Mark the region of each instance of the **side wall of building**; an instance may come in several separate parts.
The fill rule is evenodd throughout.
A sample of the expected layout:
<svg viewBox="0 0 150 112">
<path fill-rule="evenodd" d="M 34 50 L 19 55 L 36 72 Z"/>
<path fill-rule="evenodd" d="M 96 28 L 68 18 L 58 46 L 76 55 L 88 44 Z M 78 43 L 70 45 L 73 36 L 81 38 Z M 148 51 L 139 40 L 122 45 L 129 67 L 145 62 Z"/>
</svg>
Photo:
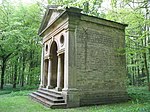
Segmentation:
<svg viewBox="0 0 150 112">
<path fill-rule="evenodd" d="M 106 103 L 117 102 L 128 99 L 127 98 L 126 89 L 125 85 L 126 73 L 126 68 L 124 51 L 125 43 L 124 37 L 125 35 L 124 29 L 114 28 L 116 27 L 112 25 L 118 25 L 115 23 L 111 24 L 111 27 L 96 23 L 83 20 L 81 20 L 78 27 L 76 29 L 76 41 L 75 39 L 76 47 L 76 52 L 75 56 L 76 64 L 76 78 L 77 83 L 76 87 L 78 88 L 80 97 L 80 105 L 86 105 L 95 104 Z M 104 21 L 104 24 L 108 24 L 111 22 Z"/>
</svg>

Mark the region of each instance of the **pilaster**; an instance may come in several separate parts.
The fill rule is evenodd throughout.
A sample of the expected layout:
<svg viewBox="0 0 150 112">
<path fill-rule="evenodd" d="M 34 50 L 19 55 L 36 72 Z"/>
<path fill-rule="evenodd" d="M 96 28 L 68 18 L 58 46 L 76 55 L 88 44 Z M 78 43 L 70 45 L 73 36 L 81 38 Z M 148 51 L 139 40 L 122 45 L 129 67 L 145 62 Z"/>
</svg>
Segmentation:
<svg viewBox="0 0 150 112">
<path fill-rule="evenodd" d="M 42 44 L 42 48 L 41 59 L 41 78 L 40 76 L 41 80 L 40 78 L 40 84 L 39 88 L 45 87 L 44 86 L 44 46 Z"/>
</svg>

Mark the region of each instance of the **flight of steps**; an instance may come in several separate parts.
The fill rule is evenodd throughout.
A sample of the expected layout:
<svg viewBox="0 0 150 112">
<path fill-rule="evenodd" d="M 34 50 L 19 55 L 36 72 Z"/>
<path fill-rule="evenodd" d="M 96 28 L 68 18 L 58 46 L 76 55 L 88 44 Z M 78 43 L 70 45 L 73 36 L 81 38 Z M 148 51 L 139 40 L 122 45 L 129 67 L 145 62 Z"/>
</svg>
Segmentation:
<svg viewBox="0 0 150 112">
<path fill-rule="evenodd" d="M 38 90 L 37 91 L 30 94 L 29 95 L 32 99 L 37 101 L 48 107 L 53 108 L 66 108 L 66 104 L 64 99 L 62 95 L 61 96 L 61 92 L 57 92 L 57 91 L 50 89 L 42 88 Z"/>
</svg>

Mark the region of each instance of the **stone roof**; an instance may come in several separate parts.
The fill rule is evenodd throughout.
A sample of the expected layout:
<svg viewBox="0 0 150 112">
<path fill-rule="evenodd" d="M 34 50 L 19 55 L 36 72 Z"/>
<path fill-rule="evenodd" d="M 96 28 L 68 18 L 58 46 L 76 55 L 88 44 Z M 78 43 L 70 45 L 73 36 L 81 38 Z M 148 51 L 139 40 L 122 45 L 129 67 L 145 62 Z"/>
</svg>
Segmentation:
<svg viewBox="0 0 150 112">
<path fill-rule="evenodd" d="M 115 26 L 110 24 L 114 24 L 119 25 L 118 29 L 119 28 L 121 28 L 121 29 L 127 26 L 127 24 L 124 24 L 109 20 L 101 18 L 95 16 L 91 16 L 84 14 L 81 13 L 82 9 L 77 8 L 75 7 L 71 7 L 61 8 L 61 6 L 59 5 L 48 5 L 44 16 L 39 29 L 38 34 L 41 35 L 50 25 L 51 24 L 57 20 L 57 19 L 61 17 L 61 15 L 62 15 L 67 12 L 77 13 L 83 15 L 82 20 L 88 20 L 88 21 L 100 24 L 104 24 L 102 25 L 106 24 L 108 26 L 112 27 Z"/>
<path fill-rule="evenodd" d="M 47 27 L 50 22 L 51 22 L 65 10 L 63 9 L 57 9 L 61 6 L 59 5 L 48 5 L 44 16 L 41 23 L 38 33 L 39 34 Z"/>
</svg>

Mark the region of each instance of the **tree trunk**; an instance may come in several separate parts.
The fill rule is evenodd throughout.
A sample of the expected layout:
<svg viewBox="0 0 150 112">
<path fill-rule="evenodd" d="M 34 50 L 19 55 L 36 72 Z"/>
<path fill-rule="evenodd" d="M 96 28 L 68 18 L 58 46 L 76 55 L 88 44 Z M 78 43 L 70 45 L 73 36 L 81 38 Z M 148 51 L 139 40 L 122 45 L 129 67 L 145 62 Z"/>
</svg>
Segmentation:
<svg viewBox="0 0 150 112">
<path fill-rule="evenodd" d="M 11 72 L 10 83 L 13 84 L 13 79 L 12 81 L 13 77 L 14 71 L 14 66 L 15 65 L 11 64 L 11 70 L 12 68 Z"/>
<path fill-rule="evenodd" d="M 4 83 L 4 78 L 6 66 L 6 60 L 4 59 L 2 60 L 1 71 L 2 71 L 1 74 L 1 84 L 0 89 L 3 89 Z"/>
<path fill-rule="evenodd" d="M 33 68 L 34 68 L 36 63 L 35 62 L 34 60 L 36 59 L 33 58 L 34 54 L 34 50 L 31 50 L 30 52 L 29 61 L 30 59 L 29 66 L 29 73 L 27 79 L 27 83 L 28 85 L 32 85 L 34 82 L 33 77 L 34 79 L 33 75 L 32 71 L 33 73 Z"/>
<path fill-rule="evenodd" d="M 144 62 L 146 73 L 148 84 L 149 82 L 149 73 L 148 66 L 146 53 L 143 53 L 144 61 Z"/>
<path fill-rule="evenodd" d="M 150 92 L 150 86 L 149 77 L 149 73 L 148 66 L 146 53 L 143 54 L 144 59 L 144 63 L 146 72 L 147 80 L 148 89 Z"/>
<path fill-rule="evenodd" d="M 30 63 L 29 68 L 30 66 L 29 71 L 30 75 L 29 76 L 29 85 L 32 85 L 33 81 L 33 77 L 32 70 L 34 66 L 33 61 L 33 55 L 34 51 L 31 50 L 30 55 Z"/>
<path fill-rule="evenodd" d="M 132 85 L 135 85 L 135 67 L 132 67 Z M 131 60 L 131 64 L 134 64 L 134 61 L 132 57 Z"/>
<path fill-rule="evenodd" d="M 22 59 L 23 57 L 22 62 L 22 70 L 21 83 L 22 88 L 24 85 L 24 77 L 25 65 L 25 54 L 23 52 L 23 56 Z"/>
<path fill-rule="evenodd" d="M 14 77 L 13 82 L 13 88 L 16 88 L 17 74 L 17 63 L 16 61 L 14 68 L 14 75 L 13 79 Z"/>
<path fill-rule="evenodd" d="M 17 75 L 18 73 L 17 84 L 20 85 L 21 85 L 21 67 L 22 67 L 20 63 L 22 62 L 21 57 L 20 55 L 19 57 L 19 61 L 18 59 L 19 64 L 18 68 L 18 72 Z"/>
<path fill-rule="evenodd" d="M 145 20 L 149 20 L 149 14 L 148 3 L 149 5 L 148 0 L 146 0 L 145 3 L 145 12 L 146 10 L 145 16 Z M 147 72 L 146 76 L 147 74 L 147 79 L 148 89 L 150 92 L 150 87 L 149 74 L 148 64 L 147 62 L 146 72 Z M 145 25 L 144 30 L 147 32 L 149 32 L 149 26 L 146 22 Z M 149 33 L 146 33 L 146 38 L 148 38 L 148 45 L 150 45 L 150 40 Z M 148 50 L 150 51 L 149 48 Z M 150 55 L 150 54 L 149 53 L 149 55 Z"/>
</svg>

